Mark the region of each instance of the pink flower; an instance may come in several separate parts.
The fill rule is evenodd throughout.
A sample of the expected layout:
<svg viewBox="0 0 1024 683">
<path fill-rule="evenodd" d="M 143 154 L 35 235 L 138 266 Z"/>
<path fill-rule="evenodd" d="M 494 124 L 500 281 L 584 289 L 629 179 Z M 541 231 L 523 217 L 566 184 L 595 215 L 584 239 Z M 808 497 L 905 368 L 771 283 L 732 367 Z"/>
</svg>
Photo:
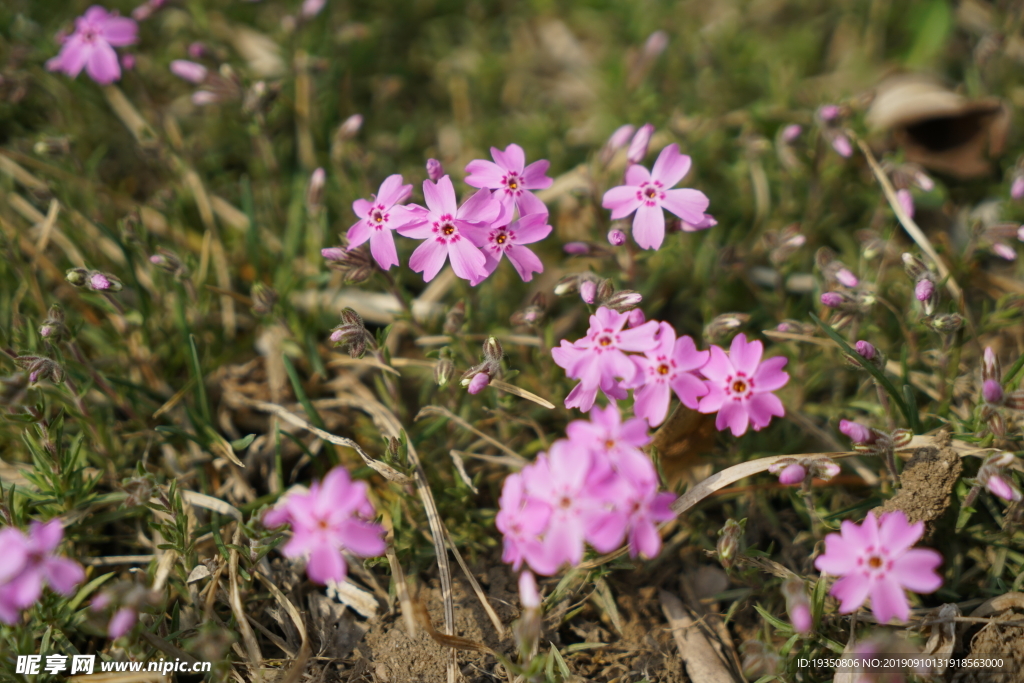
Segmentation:
<svg viewBox="0 0 1024 683">
<path fill-rule="evenodd" d="M 799 633 L 808 633 L 812 626 L 812 616 L 809 600 L 805 591 L 803 581 L 794 577 L 785 581 L 782 586 L 782 591 L 786 600 L 787 608 L 794 630 Z"/>
<path fill-rule="evenodd" d="M 449 257 L 455 274 L 475 284 L 487 276 L 486 257 L 473 243 L 470 236 L 473 232 L 489 226 L 502 213 L 502 205 L 492 197 L 489 190 L 481 190 L 471 196 L 461 207 L 457 207 L 455 192 L 450 177 L 446 175 L 435 184 L 428 180 L 422 184 L 427 207 L 409 206 L 410 212 L 414 214 L 413 220 L 398 228 L 399 234 L 408 237 L 425 240 L 413 253 L 408 266 L 415 272 L 423 272 L 425 281 L 429 282 L 437 275 Z"/>
<path fill-rule="evenodd" d="M 651 321 L 627 330 L 623 329 L 630 316 L 601 306 L 591 318 L 587 336 L 571 344 L 566 340 L 562 340 L 560 348 L 551 349 L 556 364 L 565 369 L 568 377 L 581 380 L 565 400 L 566 408 L 577 407 L 583 412 L 588 412 L 594 404 L 598 388 L 615 398 L 626 398 L 625 390 L 618 386 L 616 377 L 631 383 L 638 372 L 638 368 L 624 352 L 628 351 L 643 352 L 653 349 L 657 344 L 658 322 Z"/>
<path fill-rule="evenodd" d="M 1010 195 L 1012 199 L 1019 200 L 1024 198 L 1024 176 L 1016 176 L 1011 184 Z"/>
<path fill-rule="evenodd" d="M 639 417 L 622 422 L 620 411 L 614 403 L 604 408 L 593 408 L 589 420 L 575 420 L 567 426 L 566 433 L 571 443 L 576 447 L 592 451 L 597 454 L 594 467 L 597 478 L 601 479 L 613 472 L 637 486 L 657 483 L 657 473 L 648 457 L 640 449 L 651 442 L 647 421 Z"/>
<path fill-rule="evenodd" d="M 263 524 L 269 528 L 291 523 L 293 536 L 281 549 L 285 557 L 308 557 L 307 573 L 312 581 L 322 584 L 345 581 L 347 569 L 341 550 L 346 549 L 361 557 L 381 556 L 386 550 L 383 526 L 366 521 L 376 514 L 367 496 L 367 485 L 361 481 L 352 482 L 344 467 L 336 467 L 329 472 L 322 482 L 314 482 L 307 492 L 292 491 L 279 504 L 264 515 Z"/>
<path fill-rule="evenodd" d="M 63 527 L 57 519 L 46 523 L 32 522 L 27 536 L 16 528 L 8 527 L 0 530 L 0 547 L 3 551 L 0 555 L 0 622 L 12 625 L 17 624 L 20 611 L 29 607 L 40 598 L 44 583 L 48 583 L 53 590 L 65 595 L 70 595 L 75 587 L 85 579 L 85 573 L 81 566 L 72 560 L 53 555 L 63 537 Z"/>
<path fill-rule="evenodd" d="M 702 219 L 696 223 L 691 223 L 685 220 L 680 220 L 681 228 L 684 232 L 694 232 L 715 227 L 719 222 L 710 214 L 705 213 Z"/>
<path fill-rule="evenodd" d="M 896 193 L 899 204 L 907 215 L 912 218 L 914 215 L 914 211 L 915 207 L 913 197 L 909 189 L 899 189 Z"/>
<path fill-rule="evenodd" d="M 675 517 L 675 513 L 671 510 L 671 506 L 676 497 L 672 492 L 658 492 L 656 480 L 646 484 L 634 486 L 619 505 L 628 513 L 627 526 L 627 536 L 630 556 L 635 558 L 639 555 L 649 558 L 655 558 L 661 550 L 661 538 L 656 526 L 657 522 L 667 521 Z"/>
<path fill-rule="evenodd" d="M 388 270 L 399 262 L 392 231 L 407 225 L 415 219 L 411 207 L 397 206 L 399 202 L 406 200 L 412 192 L 412 184 L 402 185 L 402 175 L 394 174 L 384 180 L 373 200 L 359 199 L 353 202 L 353 210 L 360 219 L 349 228 L 347 235 L 349 251 L 370 240 L 371 253 L 381 269 Z"/>
<path fill-rule="evenodd" d="M 846 268 L 845 267 L 837 269 L 835 276 L 837 281 L 844 286 L 850 288 L 855 288 L 859 284 L 859 280 L 856 275 Z"/>
<path fill-rule="evenodd" d="M 508 475 L 504 483 L 499 503 L 500 509 L 495 520 L 496 527 L 504 534 L 504 546 L 502 562 L 511 563 L 515 571 L 519 569 L 528 556 L 535 555 L 541 549 L 539 535 L 547 528 L 551 513 L 551 507 L 545 502 L 527 496 L 522 473 Z"/>
<path fill-rule="evenodd" d="M 637 130 L 630 143 L 627 153 L 627 160 L 629 164 L 638 164 L 643 160 L 647 153 L 649 143 L 655 129 L 652 124 L 648 123 Z"/>
<path fill-rule="evenodd" d="M 1021 493 L 1007 481 L 1005 477 L 998 474 L 989 475 L 989 477 L 985 483 L 985 488 L 991 493 L 1007 501 L 1021 500 Z"/>
<path fill-rule="evenodd" d="M 788 464 L 777 472 L 780 484 L 787 485 L 794 485 L 803 483 L 806 477 L 806 468 L 798 462 Z"/>
<path fill-rule="evenodd" d="M 138 615 L 136 611 L 130 607 L 121 607 L 112 617 L 108 625 L 108 636 L 112 639 L 117 639 L 129 632 L 137 621 Z"/>
<path fill-rule="evenodd" d="M 507 257 L 523 281 L 531 281 L 534 273 L 543 272 L 543 264 L 533 251 L 522 245 L 538 242 L 547 237 L 552 232 L 552 226 L 547 224 L 548 213 L 540 213 L 523 216 L 514 222 L 506 225 L 498 225 L 511 215 L 505 209 L 493 227 L 468 233 L 469 239 L 482 250 L 486 258 L 485 275 L 472 282 L 474 286 L 495 271 L 503 255 Z"/>
<path fill-rule="evenodd" d="M 442 163 L 435 159 L 431 158 L 426 161 L 426 169 L 429 179 L 433 181 L 437 181 L 444 175 L 444 171 Z"/>
<path fill-rule="evenodd" d="M 608 139 L 601 151 L 600 160 L 602 164 L 607 165 L 611 160 L 616 152 L 627 144 L 634 132 L 635 127 L 629 124 L 626 124 L 616 129 Z"/>
<path fill-rule="evenodd" d="M 548 160 L 538 160 L 525 167 L 525 153 L 519 145 L 511 144 L 504 151 L 491 147 L 491 154 L 495 163 L 480 159 L 469 162 L 465 169 L 467 176 L 464 181 L 472 187 L 496 190 L 496 197 L 511 217 L 514 206 L 518 208 L 521 216 L 537 213 L 548 214 L 546 206 L 530 190 L 546 189 L 552 185 L 553 181 L 546 173 L 550 164 Z"/>
<path fill-rule="evenodd" d="M 537 609 L 541 606 L 542 600 L 536 582 L 535 578 L 531 572 L 527 571 L 522 571 L 518 582 L 520 594 L 520 600 L 523 607 L 527 609 Z"/>
<path fill-rule="evenodd" d="M 785 127 L 782 132 L 782 140 L 787 143 L 792 143 L 799 137 L 802 132 L 802 127 L 798 124 L 790 124 Z"/>
<path fill-rule="evenodd" d="M 608 232 L 607 237 L 609 243 L 613 246 L 621 246 L 625 244 L 626 240 L 626 234 L 621 230 L 617 229 L 613 229 Z"/>
<path fill-rule="evenodd" d="M 632 234 L 638 245 L 645 249 L 659 249 L 664 239 L 665 231 L 665 220 L 662 207 L 694 226 L 704 220 L 709 201 L 702 192 L 691 189 L 672 189 L 687 173 L 691 165 L 690 157 L 680 154 L 677 143 L 663 149 L 650 172 L 644 167 L 637 164 L 630 166 L 626 173 L 625 184 L 608 190 L 603 197 L 602 207 L 612 210 L 612 220 L 624 218 L 635 211 Z"/>
<path fill-rule="evenodd" d="M 643 357 L 632 357 L 639 371 L 636 381 L 644 383 L 634 394 L 636 416 L 646 418 L 651 427 L 659 426 L 667 415 L 671 397 L 673 391 L 685 406 L 696 411 L 698 405 L 698 399 L 708 394 L 708 388 L 694 373 L 706 363 L 710 356 L 709 351 L 697 351 L 693 338 L 686 336 L 677 339 L 675 331 L 669 323 L 661 322 L 656 347 L 646 352 Z"/>
<path fill-rule="evenodd" d="M 841 578 L 832 586 L 831 594 L 841 601 L 840 613 L 850 613 L 862 606 L 867 598 L 871 598 L 873 611 L 880 624 L 888 623 L 894 616 L 905 622 L 910 614 L 904 588 L 919 593 L 932 593 L 942 585 L 942 578 L 934 571 L 942 562 L 942 556 L 934 550 L 911 548 L 924 534 L 924 523 L 919 521 L 911 525 L 901 510 L 882 515 L 880 521 L 870 512 L 861 527 L 848 520 L 841 523 L 841 534 L 828 534 L 825 539 L 826 552 L 815 560 L 815 566 L 818 570 Z"/>
<path fill-rule="evenodd" d="M 74 78 L 85 68 L 88 75 L 99 84 L 107 85 L 121 78 L 121 69 L 114 47 L 121 47 L 135 43 L 137 39 L 137 23 L 131 19 L 110 13 L 101 6 L 95 5 L 87 10 L 84 15 L 76 19 L 74 33 L 66 39 L 58 55 L 47 62 L 46 67 L 51 71 L 61 71 Z"/>
<path fill-rule="evenodd" d="M 208 72 L 207 68 L 201 64 L 192 61 L 179 59 L 172 61 L 169 68 L 173 74 L 185 80 L 198 84 L 203 83 L 206 79 Z"/>
<path fill-rule="evenodd" d="M 852 144 L 846 136 L 842 134 L 835 134 L 832 138 L 831 144 L 834 150 L 839 154 L 845 158 L 851 157 L 853 152 Z"/>
<path fill-rule="evenodd" d="M 747 342 L 745 334 L 739 334 L 733 340 L 728 354 L 719 346 L 711 346 L 710 359 L 699 371 L 708 379 L 708 394 L 701 399 L 698 408 L 701 413 L 718 412 L 715 427 L 721 431 L 728 427 L 736 437 L 745 433 L 749 423 L 756 432 L 769 424 L 773 416 L 782 417 L 785 413 L 782 403 L 772 392 L 788 383 L 789 375 L 781 369 L 789 360 L 780 356 L 761 361 L 763 346 L 760 341 Z"/>
</svg>

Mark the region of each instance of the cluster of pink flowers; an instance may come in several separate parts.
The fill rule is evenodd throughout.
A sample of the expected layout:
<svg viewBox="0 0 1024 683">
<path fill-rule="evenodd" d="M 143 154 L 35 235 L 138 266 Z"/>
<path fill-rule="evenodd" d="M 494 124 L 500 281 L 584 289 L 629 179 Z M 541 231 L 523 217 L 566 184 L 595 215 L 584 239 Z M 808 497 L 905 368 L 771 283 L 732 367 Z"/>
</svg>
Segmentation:
<svg viewBox="0 0 1024 683">
<path fill-rule="evenodd" d="M 832 586 L 830 593 L 840 601 L 840 613 L 855 612 L 870 597 L 873 612 L 880 623 L 885 623 L 895 616 L 905 622 L 909 615 L 909 606 L 903 589 L 925 594 L 935 592 L 942 585 L 942 577 L 934 570 L 942 563 L 943 557 L 935 550 L 911 548 L 924 534 L 924 522 L 910 523 L 903 511 L 894 511 L 877 518 L 872 511 L 860 527 L 851 521 L 844 521 L 841 526 L 841 534 L 828 534 L 825 539 L 826 552 L 816 559 L 815 566 L 818 570 L 841 578 Z"/>
<path fill-rule="evenodd" d="M 664 322 L 637 320 L 626 330 L 632 316 L 602 307 L 591 318 L 587 336 L 572 343 L 562 339 L 560 347 L 552 350 L 555 362 L 566 370 L 568 377 L 581 380 L 565 400 L 566 407 L 588 412 L 593 406 L 599 389 L 612 399 L 625 399 L 628 389 L 634 389 L 635 415 L 645 418 L 652 427 L 661 424 L 667 415 L 672 392 L 686 406 L 704 413 L 717 413 L 716 426 L 720 431 L 729 428 L 736 437 L 744 434 L 750 425 L 756 431 L 768 425 L 773 416 L 782 417 L 785 413 L 781 401 L 772 393 L 786 384 L 789 377 L 782 369 L 788 358 L 775 357 L 762 361 L 763 346 L 760 341 L 748 342 L 744 334 L 736 335 L 728 352 L 715 345 L 708 351 L 698 351 L 692 337 L 678 337 L 671 325 Z M 629 351 L 644 355 L 627 355 Z"/>
<path fill-rule="evenodd" d="M 412 185 L 403 185 L 402 175 L 389 175 L 373 198 L 355 200 L 352 207 L 359 219 L 347 232 L 349 251 L 369 241 L 372 255 L 380 267 L 386 270 L 399 263 L 393 233 L 423 241 L 412 254 L 409 264 L 412 270 L 423 273 L 425 282 L 432 280 L 449 260 L 455 274 L 475 286 L 495 272 L 503 256 L 507 258 L 524 281 L 530 281 L 535 273 L 543 272 L 543 263 L 526 245 L 540 241 L 551 233 L 546 205 L 530 191 L 550 187 L 553 181 L 546 174 L 550 162 L 541 159 L 526 166 L 525 153 L 519 145 L 511 144 L 504 150 L 490 149 L 494 162 L 478 159 L 467 164 L 465 183 L 479 189 L 459 206 L 451 179 L 434 159 L 428 160 L 427 169 L 431 179 L 422 183 L 426 206 L 401 204 L 412 194 Z M 322 254 L 329 259 L 339 256 L 337 249 L 325 249 Z"/>
<path fill-rule="evenodd" d="M 504 535 L 503 560 L 518 570 L 525 561 L 537 574 L 552 575 L 564 565 L 576 566 L 582 559 L 586 542 L 600 552 L 611 552 L 628 540 L 630 556 L 654 557 L 659 551 L 662 543 L 655 524 L 675 516 L 669 508 L 676 495 L 658 491 L 658 476 L 653 464 L 640 448 L 650 442 L 646 421 L 637 417 L 623 422 L 617 406 L 594 410 L 591 421 L 574 421 L 567 426 L 567 439 L 558 440 L 533 463 L 505 480 L 496 525 Z"/>
<path fill-rule="evenodd" d="M 290 524 L 292 528 L 292 538 L 282 547 L 282 553 L 288 558 L 307 557 L 307 574 L 312 581 L 323 585 L 330 581 L 343 582 L 347 575 L 347 566 L 341 551 L 346 549 L 361 557 L 372 557 L 382 555 L 386 549 L 383 526 L 367 521 L 377 515 L 367 496 L 367 485 L 361 481 L 353 482 L 344 467 L 336 467 L 329 472 L 322 482 L 314 482 L 307 491 L 294 490 L 286 495 L 280 503 L 263 515 L 263 524 L 269 528 Z"/>
<path fill-rule="evenodd" d="M 76 586 L 84 580 L 85 574 L 81 566 L 72 560 L 54 555 L 63 537 L 63 527 L 57 519 L 46 523 L 33 522 L 27 535 L 12 526 L 0 530 L 0 621 L 14 626 L 18 621 L 20 611 L 29 607 L 39 600 L 45 583 L 58 592 L 69 596 Z"/>
<path fill-rule="evenodd" d="M 133 19 L 118 16 L 97 5 L 89 8 L 84 15 L 76 19 L 74 33 L 63 39 L 61 50 L 56 57 L 49 60 L 46 65 L 50 71 L 61 71 L 74 79 L 84 69 L 93 80 L 102 85 L 107 85 L 121 78 L 121 66 L 114 48 L 130 45 L 136 42 L 138 27 Z"/>
</svg>

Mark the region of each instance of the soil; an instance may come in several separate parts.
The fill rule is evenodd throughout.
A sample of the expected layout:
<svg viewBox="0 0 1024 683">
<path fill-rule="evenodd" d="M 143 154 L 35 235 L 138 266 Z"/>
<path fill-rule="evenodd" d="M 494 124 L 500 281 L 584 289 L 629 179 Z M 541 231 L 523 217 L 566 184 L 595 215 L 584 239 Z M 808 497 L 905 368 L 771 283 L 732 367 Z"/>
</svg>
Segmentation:
<svg viewBox="0 0 1024 683">
<path fill-rule="evenodd" d="M 923 521 L 926 527 L 925 540 L 930 538 L 936 527 L 935 523 L 940 519 L 950 506 L 953 488 L 961 474 L 962 466 L 959 455 L 948 446 L 948 436 L 943 440 L 939 440 L 936 445 L 918 448 L 901 473 L 899 491 L 883 505 L 875 509 L 877 515 L 902 509 L 911 523 Z"/>
<path fill-rule="evenodd" d="M 1006 622 L 1024 623 L 1024 608 L 1016 607 L 996 615 L 971 638 L 967 656 L 986 659 L 994 657 L 1004 659 L 1004 673 L 973 671 L 962 669 L 954 674 L 950 680 L 956 683 L 1024 683 L 1024 626 L 1007 626 Z"/>
</svg>

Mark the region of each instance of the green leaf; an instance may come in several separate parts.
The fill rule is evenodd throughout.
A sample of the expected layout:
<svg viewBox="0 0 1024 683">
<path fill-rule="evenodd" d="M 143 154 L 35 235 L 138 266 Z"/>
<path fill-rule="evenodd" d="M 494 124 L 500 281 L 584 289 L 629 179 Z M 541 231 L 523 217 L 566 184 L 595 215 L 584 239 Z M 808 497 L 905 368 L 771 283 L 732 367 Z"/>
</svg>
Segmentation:
<svg viewBox="0 0 1024 683">
<path fill-rule="evenodd" d="M 842 336 L 837 333 L 833 328 L 822 321 L 812 312 L 808 316 L 832 339 L 836 342 L 845 353 L 857 362 L 875 378 L 896 404 L 906 419 L 908 426 L 914 425 L 917 421 L 911 414 L 900 393 L 880 369 L 869 362 L 853 349 Z"/>
<path fill-rule="evenodd" d="M 792 633 L 793 629 L 791 625 L 775 617 L 769 613 L 758 603 L 754 605 L 757 611 L 771 626 L 784 635 L 788 635 Z"/>
<path fill-rule="evenodd" d="M 565 681 L 568 681 L 571 677 L 571 673 L 566 663 L 552 642 L 551 645 L 551 653 Z"/>
<path fill-rule="evenodd" d="M 251 434 L 247 436 L 237 440 L 231 441 L 231 446 L 233 450 L 237 451 L 241 451 L 245 449 L 252 443 L 255 438 L 256 434 Z"/>
<path fill-rule="evenodd" d="M 117 572 L 110 572 L 94 579 L 79 589 L 74 598 L 68 604 L 69 610 L 76 610 L 81 603 L 87 597 L 101 585 L 115 575 Z"/>
<path fill-rule="evenodd" d="M 933 0 L 918 14 L 916 32 L 912 46 L 906 58 L 905 66 L 913 68 L 923 68 L 932 65 L 939 56 L 946 42 L 953 25 L 952 11 L 947 0 Z"/>
<path fill-rule="evenodd" d="M 591 649 L 595 649 L 603 647 L 607 645 L 607 643 L 593 642 L 582 642 L 580 643 L 575 643 L 568 646 L 567 645 L 566 652 L 570 654 L 576 652 Z"/>
<path fill-rule="evenodd" d="M 189 359 L 191 364 L 192 374 L 196 381 L 196 396 L 200 412 L 208 424 L 211 423 L 211 414 L 207 395 L 205 389 L 201 367 L 194 334 L 189 334 L 189 340 L 190 352 Z"/>
</svg>

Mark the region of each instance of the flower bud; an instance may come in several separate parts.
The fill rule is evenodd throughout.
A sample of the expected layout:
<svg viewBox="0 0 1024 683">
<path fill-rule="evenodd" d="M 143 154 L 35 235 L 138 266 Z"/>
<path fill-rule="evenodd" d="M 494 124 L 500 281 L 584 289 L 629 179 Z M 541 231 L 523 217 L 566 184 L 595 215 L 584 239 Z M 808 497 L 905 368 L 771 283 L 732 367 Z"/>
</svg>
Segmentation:
<svg viewBox="0 0 1024 683">
<path fill-rule="evenodd" d="M 311 19 L 320 13 L 326 5 L 326 0 L 304 0 L 300 12 L 301 16 L 306 19 Z"/>
<path fill-rule="evenodd" d="M 736 557 L 740 550 L 741 539 L 743 535 L 746 521 L 745 519 L 738 522 L 732 519 L 728 519 L 723 527 L 719 532 L 719 538 L 716 549 L 719 561 L 725 569 L 730 569 L 734 563 Z"/>
<path fill-rule="evenodd" d="M 500 343 L 494 336 L 489 336 L 483 345 L 483 355 L 485 360 L 493 362 L 500 361 L 504 354 Z"/>
<path fill-rule="evenodd" d="M 826 292 L 821 295 L 820 300 L 823 305 L 830 308 L 839 308 L 844 302 L 844 297 L 837 292 Z"/>
<path fill-rule="evenodd" d="M 845 268 L 840 268 L 836 273 L 835 277 L 839 283 L 848 288 L 855 288 L 859 283 L 859 279 L 849 270 Z"/>
<path fill-rule="evenodd" d="M 89 288 L 95 291 L 103 291 L 116 292 L 120 291 L 123 287 L 117 279 L 97 271 L 93 271 L 89 276 L 88 284 Z"/>
<path fill-rule="evenodd" d="M 251 310 L 254 314 L 261 316 L 267 315 L 271 312 L 279 297 L 277 292 L 272 288 L 260 282 L 255 282 L 251 289 L 251 298 L 253 302 Z"/>
<path fill-rule="evenodd" d="M 438 386 L 442 388 L 448 384 L 454 375 L 456 368 L 454 362 L 446 357 L 442 357 L 434 367 L 434 379 Z"/>
<path fill-rule="evenodd" d="M 877 358 L 879 354 L 876 348 L 870 343 L 864 340 L 860 340 L 856 342 L 855 347 L 857 353 L 867 360 L 873 360 Z"/>
<path fill-rule="evenodd" d="M 38 331 L 41 337 L 54 344 L 58 343 L 69 336 L 69 331 L 65 324 L 65 316 L 63 310 L 59 304 L 53 304 L 48 311 L 47 317 L 42 323 Z"/>
<path fill-rule="evenodd" d="M 469 380 L 467 389 L 470 394 L 476 394 L 482 391 L 490 382 L 490 377 L 484 372 L 480 372 L 476 374 Z"/>
<path fill-rule="evenodd" d="M 613 229 L 608 232 L 607 239 L 611 245 L 616 247 L 624 245 L 626 241 L 626 234 L 621 230 L 617 229 Z"/>
<path fill-rule="evenodd" d="M 642 310 L 638 308 L 634 308 L 633 310 L 629 311 L 627 321 L 626 328 L 635 328 L 643 325 L 646 321 L 645 315 Z"/>
<path fill-rule="evenodd" d="M 449 335 L 457 335 L 461 330 L 465 321 L 466 311 L 465 301 L 459 301 L 447 312 L 443 326 L 443 331 Z"/>
<path fill-rule="evenodd" d="M 982 379 L 987 380 L 991 379 L 997 381 L 1001 379 L 1001 365 L 997 357 L 990 347 L 986 347 L 983 354 Z"/>
<path fill-rule="evenodd" d="M 614 131 L 607 141 L 602 149 L 600 156 L 600 161 L 602 165 L 607 165 L 617 151 L 626 145 L 635 131 L 635 127 L 629 124 L 625 124 Z"/>
<path fill-rule="evenodd" d="M 307 212 L 311 215 L 317 215 L 322 207 L 326 176 L 323 167 L 318 167 L 311 175 L 307 186 L 306 199 Z"/>
<path fill-rule="evenodd" d="M 829 458 L 825 457 L 821 457 L 813 460 L 812 472 L 814 476 L 824 481 L 829 481 L 840 473 L 841 469 L 839 465 Z"/>
<path fill-rule="evenodd" d="M 794 485 L 801 484 L 805 481 L 807 474 L 806 468 L 799 462 L 788 462 L 783 461 L 775 464 L 769 468 L 769 472 L 778 475 L 780 484 L 787 485 Z"/>
<path fill-rule="evenodd" d="M 328 268 L 340 272 L 346 284 L 356 284 L 366 281 L 372 274 L 374 264 L 367 250 L 362 247 L 347 249 L 340 247 L 321 249 L 321 254 L 327 261 Z"/>
<path fill-rule="evenodd" d="M 179 59 L 171 62 L 170 67 L 170 71 L 175 75 L 194 84 L 201 84 L 206 80 L 208 73 L 207 68 L 201 64 L 192 61 Z"/>
<path fill-rule="evenodd" d="M 831 142 L 833 149 L 844 158 L 848 158 L 852 156 L 853 152 L 852 144 L 846 136 L 841 134 L 835 134 Z"/>
<path fill-rule="evenodd" d="M 807 596 L 803 581 L 797 578 L 791 578 L 783 583 L 782 591 L 786 600 L 787 608 L 794 630 L 800 633 L 809 633 L 812 626 L 812 617 L 809 600 Z"/>
<path fill-rule="evenodd" d="M 839 117 L 842 109 L 837 105 L 833 104 L 828 104 L 820 107 L 817 112 L 818 117 L 823 121 L 831 121 Z"/>
<path fill-rule="evenodd" d="M 597 297 L 597 283 L 592 280 L 587 280 L 581 284 L 579 289 L 580 295 L 583 301 L 588 304 L 593 304 Z M 558 293 L 558 289 L 556 287 L 556 294 Z"/>
<path fill-rule="evenodd" d="M 901 428 L 893 431 L 890 437 L 893 449 L 900 449 L 909 445 L 913 438 L 913 432 L 905 428 Z"/>
<path fill-rule="evenodd" d="M 905 213 L 912 218 L 914 215 L 914 211 L 915 207 L 913 197 L 911 193 L 908 189 L 900 189 L 896 191 L 897 201 Z"/>
<path fill-rule="evenodd" d="M 66 280 L 72 285 L 76 287 L 82 287 L 87 285 L 89 280 L 89 271 L 83 268 L 74 268 L 66 271 Z"/>
<path fill-rule="evenodd" d="M 876 440 L 876 436 L 871 429 L 856 422 L 845 420 L 841 420 L 839 426 L 839 431 L 848 437 L 852 441 L 857 444 L 868 444 L 872 443 Z"/>
<path fill-rule="evenodd" d="M 918 258 L 912 254 L 908 253 L 903 253 L 902 258 L 905 270 L 910 278 L 916 282 L 929 274 L 927 266 Z"/>
<path fill-rule="evenodd" d="M 429 179 L 435 182 L 445 175 L 442 163 L 435 159 L 431 158 L 426 161 L 426 169 Z"/>
<path fill-rule="evenodd" d="M 983 400 L 988 404 L 997 406 L 1002 404 L 1004 400 L 1004 391 L 1001 385 L 998 381 L 992 379 L 983 381 L 982 394 Z"/>
<path fill-rule="evenodd" d="M 1012 199 L 1017 200 L 1024 198 L 1024 175 L 1019 175 L 1013 179 L 1010 191 L 1010 195 Z"/>
<path fill-rule="evenodd" d="M 963 324 L 963 318 L 955 313 L 950 314 L 943 314 L 937 315 L 925 320 L 936 332 L 945 333 L 952 333 L 958 331 Z"/>
<path fill-rule="evenodd" d="M 337 139 L 344 140 L 353 138 L 359 131 L 363 123 L 363 116 L 360 114 L 353 114 L 346 119 L 340 126 L 336 134 Z"/>
<path fill-rule="evenodd" d="M 925 302 L 930 300 L 935 296 L 936 290 L 934 283 L 930 278 L 923 278 L 916 283 L 915 290 L 915 297 L 918 301 Z"/>
<path fill-rule="evenodd" d="M 611 309 L 621 313 L 633 309 L 642 302 L 642 294 L 631 290 L 621 290 L 602 300 L 603 305 Z"/>
<path fill-rule="evenodd" d="M 322 248 L 321 253 L 322 257 L 329 261 L 340 261 L 344 260 L 347 251 L 341 247 L 332 247 L 330 248 Z"/>
<path fill-rule="evenodd" d="M 631 164 L 636 164 L 642 162 L 647 153 L 648 147 L 654 130 L 654 126 L 648 123 L 641 127 L 632 138 L 627 154 L 627 161 Z"/>
<path fill-rule="evenodd" d="M 781 137 L 784 142 L 791 145 L 802 133 L 802 127 L 797 124 L 790 124 L 785 127 L 782 132 Z"/>
<path fill-rule="evenodd" d="M 731 313 L 719 314 L 704 328 L 704 336 L 707 341 L 717 344 L 728 340 L 745 324 L 749 321 L 750 315 L 743 313 Z"/>
<path fill-rule="evenodd" d="M 564 253 L 571 255 L 586 255 L 591 252 L 591 248 L 589 244 L 585 242 L 577 242 L 566 243 L 563 247 Z M 557 289 L 555 294 L 558 294 Z"/>
</svg>

